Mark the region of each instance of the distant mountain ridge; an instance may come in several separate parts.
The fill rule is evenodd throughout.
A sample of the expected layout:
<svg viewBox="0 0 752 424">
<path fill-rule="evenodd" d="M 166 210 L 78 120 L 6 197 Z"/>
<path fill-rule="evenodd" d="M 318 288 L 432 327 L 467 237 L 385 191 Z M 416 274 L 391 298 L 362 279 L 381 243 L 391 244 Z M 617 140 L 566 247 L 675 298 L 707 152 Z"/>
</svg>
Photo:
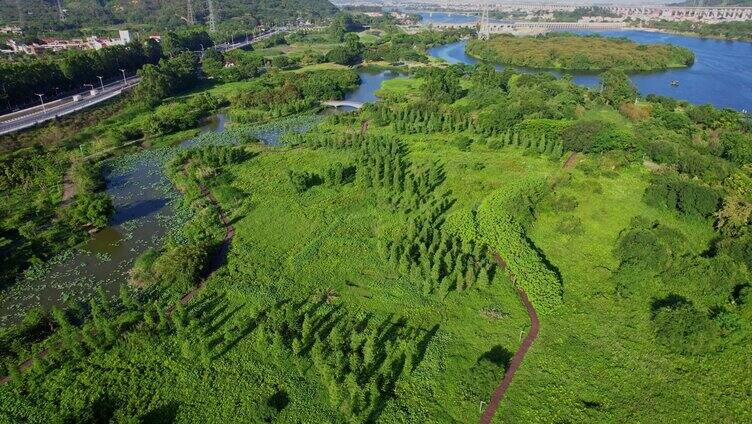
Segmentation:
<svg viewBox="0 0 752 424">
<path fill-rule="evenodd" d="M 20 19 L 23 27 L 34 30 L 55 30 L 128 23 L 133 24 L 145 24 L 158 28 L 173 28 L 185 24 L 188 0 L 61 0 L 64 11 L 65 20 L 61 21 L 56 0 L 0 0 L 0 24 L 18 24 Z M 214 4 L 222 20 L 236 20 L 250 24 L 257 22 L 268 24 L 299 18 L 306 19 L 317 19 L 333 15 L 338 9 L 327 0 L 214 0 Z M 206 0 L 192 0 L 195 19 L 199 22 L 206 22 L 208 14 Z"/>
</svg>

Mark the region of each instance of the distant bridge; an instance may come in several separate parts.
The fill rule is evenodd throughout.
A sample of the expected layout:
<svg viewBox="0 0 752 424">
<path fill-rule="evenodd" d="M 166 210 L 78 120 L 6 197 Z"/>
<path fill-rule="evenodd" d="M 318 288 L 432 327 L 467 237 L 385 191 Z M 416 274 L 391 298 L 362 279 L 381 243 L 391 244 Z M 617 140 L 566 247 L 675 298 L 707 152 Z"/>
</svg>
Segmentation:
<svg viewBox="0 0 752 424">
<path fill-rule="evenodd" d="M 752 7 L 738 6 L 701 6 L 691 7 L 656 5 L 629 6 L 615 5 L 602 6 L 602 8 L 623 18 L 661 20 L 659 19 L 672 20 L 719 21 L 737 21 L 752 20 Z M 545 12 L 550 13 L 558 11 L 575 11 L 579 6 L 572 5 L 532 3 L 522 4 L 506 3 L 488 6 L 488 10 L 499 12 Z M 447 6 L 438 8 L 445 13 L 470 16 L 479 16 L 484 12 L 474 7 Z"/>
<path fill-rule="evenodd" d="M 326 101 L 322 103 L 323 105 L 336 108 L 345 107 L 349 107 L 357 109 L 361 109 L 364 105 L 364 103 L 355 101 Z"/>
</svg>

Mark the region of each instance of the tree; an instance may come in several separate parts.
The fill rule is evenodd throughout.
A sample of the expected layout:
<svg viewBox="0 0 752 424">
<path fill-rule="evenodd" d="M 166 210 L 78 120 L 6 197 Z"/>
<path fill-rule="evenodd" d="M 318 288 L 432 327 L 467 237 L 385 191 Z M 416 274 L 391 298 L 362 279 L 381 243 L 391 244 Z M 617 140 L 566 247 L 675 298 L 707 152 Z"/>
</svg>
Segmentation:
<svg viewBox="0 0 752 424">
<path fill-rule="evenodd" d="M 188 51 L 198 51 L 203 49 L 207 49 L 213 46 L 214 44 L 209 35 L 205 30 L 187 30 L 176 32 L 168 32 L 162 39 L 162 48 L 165 54 L 170 56 L 174 56 L 180 53 Z"/>
<path fill-rule="evenodd" d="M 362 44 L 358 43 L 346 43 L 341 46 L 336 47 L 329 51 L 326 56 L 327 61 L 343 65 L 352 65 L 358 62 L 359 59 L 362 52 Z"/>
<path fill-rule="evenodd" d="M 352 15 L 345 13 L 338 13 L 332 20 L 329 26 L 328 31 L 329 34 L 338 41 L 344 41 L 347 33 L 357 31 L 363 27 L 353 19 Z"/>
<path fill-rule="evenodd" d="M 600 75 L 601 79 L 602 89 L 601 95 L 611 105 L 616 106 L 625 102 L 634 102 L 637 95 L 637 91 L 627 75 L 622 71 L 618 69 L 610 69 Z"/>
<path fill-rule="evenodd" d="M 220 52 L 213 49 L 208 49 L 203 55 L 201 59 L 202 68 L 205 74 L 212 77 L 216 78 L 220 77 L 224 69 L 225 61 L 224 55 Z"/>
<path fill-rule="evenodd" d="M 161 70 L 159 66 L 150 64 L 145 66 L 137 72 L 141 80 L 137 88 L 137 97 L 141 99 L 149 105 L 156 105 L 163 99 L 169 96 L 170 92 L 170 87 L 169 76 Z"/>
<path fill-rule="evenodd" d="M 137 97 L 152 106 L 156 105 L 162 100 L 172 95 L 176 94 L 193 86 L 198 79 L 199 61 L 193 53 L 187 52 L 183 52 L 170 59 L 162 59 L 158 65 L 145 65 L 138 73 L 142 79 L 137 88 Z"/>
<path fill-rule="evenodd" d="M 153 267 L 156 278 L 162 283 L 178 292 L 183 293 L 189 290 L 197 282 L 204 267 L 208 256 L 208 246 L 203 246 L 195 244 L 189 244 L 178 246 L 169 250 L 161 256 L 154 262 Z"/>
<path fill-rule="evenodd" d="M 79 225 L 90 225 L 96 228 L 103 228 L 107 226 L 110 217 L 114 209 L 111 199 L 106 193 L 85 193 L 77 196 L 75 202 L 71 207 L 69 212 L 69 216 L 74 224 Z"/>
<path fill-rule="evenodd" d="M 465 96 L 465 92 L 460 83 L 460 75 L 452 68 L 446 69 L 430 68 L 427 72 L 426 80 L 422 88 L 423 97 L 429 100 L 444 103 L 452 103 Z"/>
<path fill-rule="evenodd" d="M 676 295 L 671 295 L 653 303 L 653 321 L 657 340 L 668 348 L 677 353 L 688 355 L 705 353 L 715 348 L 719 337 L 717 325 L 704 314 L 695 308 L 690 301 Z"/>
</svg>

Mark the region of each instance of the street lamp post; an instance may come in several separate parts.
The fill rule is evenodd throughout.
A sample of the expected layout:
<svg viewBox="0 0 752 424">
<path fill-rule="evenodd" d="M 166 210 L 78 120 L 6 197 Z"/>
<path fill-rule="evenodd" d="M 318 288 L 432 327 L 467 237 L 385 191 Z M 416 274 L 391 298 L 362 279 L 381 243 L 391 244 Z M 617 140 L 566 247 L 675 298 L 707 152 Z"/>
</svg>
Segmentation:
<svg viewBox="0 0 752 424">
<path fill-rule="evenodd" d="M 98 76 L 96 77 L 100 80 L 100 84 L 102 91 L 104 91 L 103 78 L 103 76 Z"/>
<path fill-rule="evenodd" d="M 127 80 L 125 72 L 125 69 L 120 69 L 121 73 L 122 71 L 123 76 L 124 86 L 127 85 Z"/>
<path fill-rule="evenodd" d="M 40 94 L 36 93 L 34 94 L 40 97 L 41 104 L 43 109 L 43 112 L 46 112 L 46 108 L 43 99 L 44 94 Z"/>
</svg>

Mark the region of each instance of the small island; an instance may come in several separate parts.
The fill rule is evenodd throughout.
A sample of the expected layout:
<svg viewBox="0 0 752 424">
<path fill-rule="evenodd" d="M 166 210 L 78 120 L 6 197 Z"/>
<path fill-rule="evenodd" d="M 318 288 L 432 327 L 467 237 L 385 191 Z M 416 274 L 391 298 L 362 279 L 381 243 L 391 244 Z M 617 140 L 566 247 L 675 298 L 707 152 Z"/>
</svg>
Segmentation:
<svg viewBox="0 0 752 424">
<path fill-rule="evenodd" d="M 508 35 L 495 36 L 488 40 L 471 40 L 467 46 L 467 54 L 482 60 L 516 66 L 543 69 L 598 71 L 614 68 L 620 68 L 626 71 L 651 71 L 690 66 L 694 61 L 694 53 L 688 49 L 666 44 L 643 45 L 624 38 L 610 38 L 597 35 L 582 36 L 558 33 L 543 36 L 519 37 Z"/>
</svg>

